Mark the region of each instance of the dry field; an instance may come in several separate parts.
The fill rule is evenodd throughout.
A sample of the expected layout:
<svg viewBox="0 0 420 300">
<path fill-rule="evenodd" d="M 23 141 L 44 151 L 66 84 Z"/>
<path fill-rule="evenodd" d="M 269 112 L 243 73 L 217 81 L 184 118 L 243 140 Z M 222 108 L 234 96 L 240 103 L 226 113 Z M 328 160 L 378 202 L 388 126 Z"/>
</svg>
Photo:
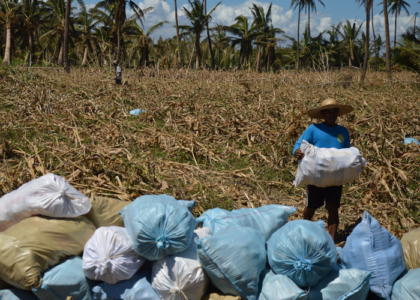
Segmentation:
<svg viewBox="0 0 420 300">
<path fill-rule="evenodd" d="M 116 87 L 112 82 L 113 72 L 109 69 L 75 69 L 69 74 L 53 70 L 30 70 L 15 68 L 0 70 L 0 195 L 10 192 L 25 182 L 49 172 L 66 177 L 74 187 L 87 194 L 93 193 L 114 196 L 124 200 L 132 200 L 139 195 L 166 193 L 178 198 L 198 200 L 196 215 L 216 206 L 228 209 L 244 207 L 256 207 L 272 203 L 296 206 L 299 210 L 292 218 L 301 218 L 304 205 L 305 192 L 303 188 L 295 188 L 292 183 L 298 162 L 291 155 L 295 141 L 312 121 L 303 112 L 329 96 L 354 106 L 357 111 L 340 119 L 338 123 L 349 128 L 352 145 L 359 148 L 369 164 L 358 181 L 346 186 L 342 201 L 340 232 L 338 243 L 342 243 L 366 209 L 397 237 L 420 225 L 420 146 L 400 143 L 405 136 L 420 139 L 420 78 L 413 73 L 403 72 L 393 74 L 394 85 L 386 86 L 386 74 L 370 72 L 364 84 L 358 83 L 358 71 L 345 71 L 330 73 L 267 73 L 160 70 L 123 70 L 125 85 Z M 129 111 L 136 108 L 143 109 L 147 112 L 137 116 L 129 115 Z M 326 211 L 321 209 L 314 218 L 326 220 Z"/>
</svg>

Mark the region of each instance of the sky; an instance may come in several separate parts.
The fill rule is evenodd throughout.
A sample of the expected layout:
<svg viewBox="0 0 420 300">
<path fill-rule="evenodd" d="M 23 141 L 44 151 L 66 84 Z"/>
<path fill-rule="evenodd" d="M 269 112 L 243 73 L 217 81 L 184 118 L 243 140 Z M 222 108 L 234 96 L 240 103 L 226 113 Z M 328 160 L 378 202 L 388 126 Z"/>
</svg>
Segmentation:
<svg viewBox="0 0 420 300">
<path fill-rule="evenodd" d="M 325 7 L 316 0 L 317 14 L 311 12 L 311 35 L 314 36 L 323 31 L 328 29 L 334 24 L 348 20 L 352 22 L 355 21 L 358 25 L 365 20 L 365 12 L 363 7 L 359 7 L 359 4 L 352 0 L 323 0 Z M 172 37 L 176 34 L 175 23 L 174 2 L 170 0 L 166 1 L 160 0 L 145 0 L 138 2 L 134 0 L 140 8 L 154 7 L 154 9 L 145 15 L 144 28 L 146 30 L 155 24 L 162 21 L 168 21 L 169 23 L 156 30 L 152 36 L 156 41 L 159 36 L 166 38 Z M 249 8 L 254 3 L 262 7 L 267 10 L 271 2 L 266 2 L 262 0 L 223 0 L 214 12 L 211 27 L 217 24 L 232 25 L 236 16 L 241 15 L 245 15 L 251 19 L 251 14 Z M 272 19 L 274 27 L 280 28 L 284 31 L 286 35 L 296 38 L 298 22 L 298 12 L 290 9 L 290 0 L 278 0 L 273 2 L 272 9 Z M 408 16 L 404 11 L 397 19 L 397 38 L 408 29 L 407 28 L 413 25 L 413 17 L 416 12 L 420 13 L 420 7 L 419 0 L 404 0 L 411 5 Z M 382 5 L 378 6 L 381 1 L 377 0 L 374 3 L 374 27 L 376 35 L 380 34 L 385 39 L 384 26 L 384 18 L 380 13 L 382 10 Z M 177 0 L 179 25 L 189 25 L 188 21 L 185 17 L 182 7 L 190 8 L 188 0 Z M 391 41 L 394 37 L 394 16 L 389 15 Z M 307 15 L 303 12 L 301 15 L 301 33 L 304 29 L 307 21 Z M 215 0 L 207 0 L 207 8 L 209 12 L 219 1 Z M 85 0 L 87 5 L 91 7 L 98 1 L 92 0 Z M 420 25 L 420 15 L 417 19 L 417 25 Z M 132 15 L 132 11 L 127 11 L 127 15 Z"/>
</svg>

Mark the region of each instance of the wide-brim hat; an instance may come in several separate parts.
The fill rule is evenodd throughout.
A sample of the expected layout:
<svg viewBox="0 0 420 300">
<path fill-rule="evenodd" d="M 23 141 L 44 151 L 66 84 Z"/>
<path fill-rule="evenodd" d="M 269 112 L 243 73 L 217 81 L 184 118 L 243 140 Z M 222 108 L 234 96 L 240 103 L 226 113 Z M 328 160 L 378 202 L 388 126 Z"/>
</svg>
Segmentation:
<svg viewBox="0 0 420 300">
<path fill-rule="evenodd" d="M 322 119 L 323 119 L 323 117 L 321 113 L 322 110 L 330 109 L 339 108 L 339 111 L 338 116 L 340 116 L 351 112 L 355 109 L 350 105 L 340 104 L 334 99 L 328 98 L 321 103 L 321 105 L 315 108 L 308 110 L 307 113 L 311 118 Z"/>
</svg>

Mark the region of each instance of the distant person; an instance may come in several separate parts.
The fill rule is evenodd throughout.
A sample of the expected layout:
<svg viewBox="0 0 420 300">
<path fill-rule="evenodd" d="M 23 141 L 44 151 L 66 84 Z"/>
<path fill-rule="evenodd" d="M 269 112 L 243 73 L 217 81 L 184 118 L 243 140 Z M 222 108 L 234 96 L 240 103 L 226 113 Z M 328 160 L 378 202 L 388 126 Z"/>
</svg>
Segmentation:
<svg viewBox="0 0 420 300">
<path fill-rule="evenodd" d="M 313 145 L 320 148 L 338 148 L 336 149 L 350 148 L 350 139 L 348 130 L 346 128 L 336 124 L 337 117 L 353 111 L 353 107 L 349 105 L 338 104 L 335 99 L 325 99 L 319 107 L 312 109 L 307 112 L 311 118 L 319 119 L 323 119 L 324 123 L 313 124 L 308 127 L 296 143 L 292 154 L 299 160 L 304 159 L 304 154 L 300 148 L 303 139 Z M 319 187 L 312 185 L 307 185 L 306 190 L 307 197 L 306 206 L 304 210 L 304 219 L 311 220 L 316 210 L 326 204 L 325 206 L 328 212 L 328 231 L 334 240 L 339 223 L 339 210 L 342 193 L 342 186 Z"/>
<path fill-rule="evenodd" d="M 115 68 L 115 75 L 114 80 L 115 78 L 115 84 L 120 85 L 122 84 L 122 72 L 121 68 L 118 64 L 117 60 L 115 60 L 113 61 L 113 65 Z"/>
</svg>

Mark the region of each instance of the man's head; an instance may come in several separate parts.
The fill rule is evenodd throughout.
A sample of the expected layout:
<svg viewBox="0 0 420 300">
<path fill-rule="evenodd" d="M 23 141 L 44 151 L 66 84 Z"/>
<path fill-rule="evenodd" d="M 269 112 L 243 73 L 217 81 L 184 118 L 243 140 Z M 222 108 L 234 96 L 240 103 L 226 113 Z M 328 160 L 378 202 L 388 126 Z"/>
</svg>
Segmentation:
<svg viewBox="0 0 420 300">
<path fill-rule="evenodd" d="M 118 61 L 116 60 L 114 60 L 112 64 L 114 65 L 112 66 L 114 66 L 118 65 Z"/>
<path fill-rule="evenodd" d="M 339 108 L 332 108 L 330 109 L 325 109 L 320 112 L 327 125 L 335 125 L 339 114 Z"/>
</svg>

